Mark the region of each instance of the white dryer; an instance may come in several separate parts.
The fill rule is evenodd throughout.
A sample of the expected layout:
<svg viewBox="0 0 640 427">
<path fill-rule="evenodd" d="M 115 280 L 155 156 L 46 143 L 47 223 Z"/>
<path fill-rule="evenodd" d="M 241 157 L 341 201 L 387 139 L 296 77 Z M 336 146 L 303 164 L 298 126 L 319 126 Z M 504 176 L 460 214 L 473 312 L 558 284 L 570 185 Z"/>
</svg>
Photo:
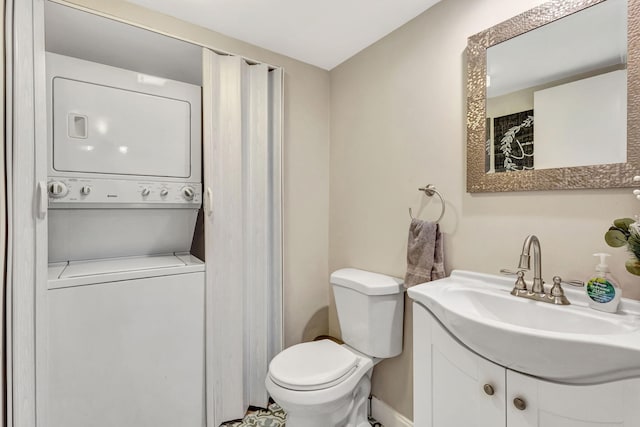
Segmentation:
<svg viewBox="0 0 640 427">
<path fill-rule="evenodd" d="M 190 84 L 169 80 L 69 57 L 46 53 L 47 81 L 49 208 L 49 262 L 183 252 L 190 251 L 197 214 L 202 201 L 201 166 L 201 87 Z"/>
</svg>

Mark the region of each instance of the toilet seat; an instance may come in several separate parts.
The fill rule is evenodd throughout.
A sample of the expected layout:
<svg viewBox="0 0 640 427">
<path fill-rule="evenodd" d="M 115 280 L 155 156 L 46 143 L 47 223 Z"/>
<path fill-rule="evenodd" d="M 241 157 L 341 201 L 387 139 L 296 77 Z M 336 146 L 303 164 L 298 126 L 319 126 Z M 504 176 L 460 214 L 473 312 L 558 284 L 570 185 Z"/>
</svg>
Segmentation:
<svg viewBox="0 0 640 427">
<path fill-rule="evenodd" d="M 330 340 L 322 340 L 295 345 L 278 354 L 272 361 L 269 368 L 269 375 L 272 381 L 280 386 L 291 390 L 308 391 L 326 389 L 340 383 L 353 374 L 357 367 L 359 358 L 352 352 L 340 345 Z"/>
</svg>

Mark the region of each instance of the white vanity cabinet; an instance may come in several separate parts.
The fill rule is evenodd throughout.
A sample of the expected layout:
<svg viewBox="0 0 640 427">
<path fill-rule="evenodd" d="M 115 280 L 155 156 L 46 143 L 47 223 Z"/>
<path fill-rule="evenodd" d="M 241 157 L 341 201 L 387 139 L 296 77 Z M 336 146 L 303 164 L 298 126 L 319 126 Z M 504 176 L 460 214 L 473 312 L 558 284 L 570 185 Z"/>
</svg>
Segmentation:
<svg viewBox="0 0 640 427">
<path fill-rule="evenodd" d="M 470 351 L 458 342 L 421 306 L 414 303 L 413 319 L 414 329 L 414 427 L 493 427 L 504 426 L 506 407 L 505 368 L 480 357 Z M 487 392 L 483 391 L 487 384 Z"/>
<path fill-rule="evenodd" d="M 630 427 L 640 426 L 640 380 L 632 379 L 593 385 L 566 385 L 545 381 L 506 369 L 507 395 L 507 407 L 506 426 L 511 427 L 609 427 L 619 426 Z M 527 407 L 522 410 L 517 409 L 512 401 L 516 398 L 521 398 Z M 557 363 L 572 363 L 559 355 Z"/>
<path fill-rule="evenodd" d="M 414 303 L 413 317 L 414 331 L 414 427 L 580 427 L 640 427 L 640 379 L 633 379 L 594 385 L 564 385 L 546 381 L 512 371 L 485 359 L 470 350 L 450 335 L 440 323 L 420 304 Z M 557 360 L 549 363 L 572 363 L 559 354 Z"/>
</svg>

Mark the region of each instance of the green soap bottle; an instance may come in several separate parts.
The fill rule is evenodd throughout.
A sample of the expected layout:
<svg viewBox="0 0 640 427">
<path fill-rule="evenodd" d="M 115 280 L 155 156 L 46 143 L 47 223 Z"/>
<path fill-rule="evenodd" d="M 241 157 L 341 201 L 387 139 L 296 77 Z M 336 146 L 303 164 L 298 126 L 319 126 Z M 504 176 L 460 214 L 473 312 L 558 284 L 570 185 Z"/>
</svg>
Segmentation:
<svg viewBox="0 0 640 427">
<path fill-rule="evenodd" d="M 590 307 L 597 310 L 613 313 L 617 312 L 621 296 L 622 291 L 616 279 L 612 277 L 608 266 L 606 263 L 606 257 L 611 256 L 606 253 L 596 253 L 594 256 L 600 257 L 600 262 L 596 267 L 596 275 L 589 279 L 584 288 L 588 298 Z"/>
</svg>

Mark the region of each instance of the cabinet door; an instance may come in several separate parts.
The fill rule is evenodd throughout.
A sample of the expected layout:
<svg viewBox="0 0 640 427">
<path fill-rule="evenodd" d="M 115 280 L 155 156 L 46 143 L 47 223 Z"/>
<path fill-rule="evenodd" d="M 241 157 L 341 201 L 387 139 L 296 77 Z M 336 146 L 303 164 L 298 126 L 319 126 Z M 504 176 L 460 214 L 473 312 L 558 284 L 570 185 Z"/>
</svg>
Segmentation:
<svg viewBox="0 0 640 427">
<path fill-rule="evenodd" d="M 496 427 L 505 426 L 505 369 L 482 358 L 469 350 L 454 339 L 432 316 L 424 307 L 414 303 L 414 427 L 459 427 L 464 426 L 485 427 Z"/>
<path fill-rule="evenodd" d="M 512 427 L 609 427 L 617 426 L 632 427 L 640 426 L 640 380 L 635 379 L 612 382 L 603 384 L 579 386 L 575 385 L 563 385 L 545 381 L 507 370 L 507 426 Z M 522 399 L 526 407 L 519 410 L 514 403 L 515 398 Z"/>
</svg>

